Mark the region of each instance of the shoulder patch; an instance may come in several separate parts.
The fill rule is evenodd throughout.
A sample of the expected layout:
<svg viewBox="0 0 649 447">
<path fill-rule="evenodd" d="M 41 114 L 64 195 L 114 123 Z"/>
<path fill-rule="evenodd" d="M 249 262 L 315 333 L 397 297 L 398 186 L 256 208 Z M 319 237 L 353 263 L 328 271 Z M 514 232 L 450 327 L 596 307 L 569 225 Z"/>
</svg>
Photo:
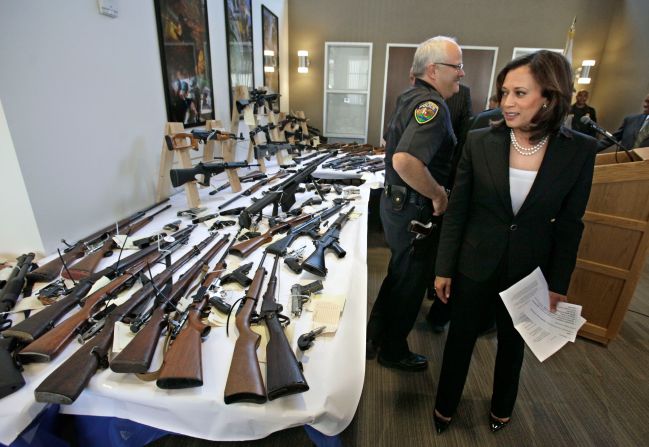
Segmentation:
<svg viewBox="0 0 649 447">
<path fill-rule="evenodd" d="M 418 105 L 414 112 L 414 116 L 417 123 L 421 125 L 425 124 L 433 120 L 438 113 L 439 107 L 435 102 L 431 101 L 425 101 Z"/>
</svg>

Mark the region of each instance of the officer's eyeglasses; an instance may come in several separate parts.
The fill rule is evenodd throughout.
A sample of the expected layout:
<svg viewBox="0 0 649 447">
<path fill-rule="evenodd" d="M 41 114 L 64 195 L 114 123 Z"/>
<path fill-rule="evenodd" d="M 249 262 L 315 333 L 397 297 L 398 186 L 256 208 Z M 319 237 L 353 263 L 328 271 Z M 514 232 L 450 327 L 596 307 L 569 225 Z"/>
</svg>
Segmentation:
<svg viewBox="0 0 649 447">
<path fill-rule="evenodd" d="M 463 70 L 464 65 L 463 63 L 455 65 L 456 64 L 452 64 L 441 62 L 433 62 L 436 64 L 442 65 L 454 68 L 459 72 L 459 71 Z"/>
</svg>

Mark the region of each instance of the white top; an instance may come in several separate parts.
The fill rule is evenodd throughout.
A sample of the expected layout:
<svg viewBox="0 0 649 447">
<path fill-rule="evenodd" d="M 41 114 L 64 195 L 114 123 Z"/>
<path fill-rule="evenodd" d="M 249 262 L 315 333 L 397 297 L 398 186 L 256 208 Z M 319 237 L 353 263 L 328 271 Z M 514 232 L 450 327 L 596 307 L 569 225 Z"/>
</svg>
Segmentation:
<svg viewBox="0 0 649 447">
<path fill-rule="evenodd" d="M 518 213 L 530 190 L 534 181 L 538 171 L 523 170 L 509 167 L 509 174 L 510 194 L 511 198 L 512 208 L 515 216 Z"/>
</svg>

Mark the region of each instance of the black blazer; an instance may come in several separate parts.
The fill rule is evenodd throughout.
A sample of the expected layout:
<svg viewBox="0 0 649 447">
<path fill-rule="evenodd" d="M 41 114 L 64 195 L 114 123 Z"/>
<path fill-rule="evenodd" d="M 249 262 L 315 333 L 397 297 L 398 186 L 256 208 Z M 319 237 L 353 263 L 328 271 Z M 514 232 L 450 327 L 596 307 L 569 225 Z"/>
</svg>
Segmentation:
<svg viewBox="0 0 649 447">
<path fill-rule="evenodd" d="M 541 268 L 552 291 L 565 295 L 576 260 L 577 251 L 583 229 L 582 217 L 585 211 L 591 187 L 597 143 L 595 139 L 564 128 L 551 138 L 542 163 L 532 187 L 517 215 L 513 215 L 509 186 L 509 132 L 507 128 L 486 128 L 470 132 L 460 162 L 448 209 L 444 217 L 436 264 L 436 276 L 453 277 L 457 271 L 476 281 L 483 281 L 492 276 L 505 255 L 508 268 L 507 280 L 513 282 L 531 273 L 537 266 Z"/>
<path fill-rule="evenodd" d="M 634 147 L 634 143 L 639 131 L 647 116 L 646 114 L 639 114 L 625 117 L 621 126 L 613 135 L 620 143 L 620 144 L 628 149 L 632 149 Z M 649 136 L 640 143 L 639 147 L 644 147 L 649 146 Z"/>
</svg>

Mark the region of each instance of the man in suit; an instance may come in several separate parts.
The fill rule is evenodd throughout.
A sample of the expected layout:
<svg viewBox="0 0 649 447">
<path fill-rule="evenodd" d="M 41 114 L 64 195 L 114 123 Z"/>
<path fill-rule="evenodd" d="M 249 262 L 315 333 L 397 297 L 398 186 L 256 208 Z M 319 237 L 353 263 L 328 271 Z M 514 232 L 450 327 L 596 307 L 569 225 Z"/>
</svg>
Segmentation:
<svg viewBox="0 0 649 447">
<path fill-rule="evenodd" d="M 386 175 L 384 192 L 381 198 L 380 213 L 385 235 L 391 254 L 387 273 L 371 312 L 367 330 L 366 356 L 369 360 L 378 354 L 378 362 L 386 367 L 410 371 L 424 371 L 429 364 L 426 358 L 409 350 L 407 337 L 418 315 L 428 282 L 432 276 L 441 219 L 448 203 L 445 188 L 448 184 L 452 155 L 456 141 L 445 100 L 459 90 L 459 82 L 464 75 L 461 48 L 452 38 L 438 36 L 422 43 L 415 52 L 412 67 L 415 83 L 398 97 L 396 111 L 389 122 L 385 136 L 386 144 Z M 411 225 L 414 220 L 423 225 Z M 430 234 L 423 235 L 427 227 Z"/>
<path fill-rule="evenodd" d="M 643 113 L 634 115 L 630 115 L 624 118 L 623 122 L 619 129 L 613 133 L 613 137 L 625 148 L 630 149 L 649 146 L 649 94 L 644 98 L 643 105 Z M 601 140 L 598 146 L 598 150 L 603 150 L 610 146 L 609 140 Z"/>
</svg>

